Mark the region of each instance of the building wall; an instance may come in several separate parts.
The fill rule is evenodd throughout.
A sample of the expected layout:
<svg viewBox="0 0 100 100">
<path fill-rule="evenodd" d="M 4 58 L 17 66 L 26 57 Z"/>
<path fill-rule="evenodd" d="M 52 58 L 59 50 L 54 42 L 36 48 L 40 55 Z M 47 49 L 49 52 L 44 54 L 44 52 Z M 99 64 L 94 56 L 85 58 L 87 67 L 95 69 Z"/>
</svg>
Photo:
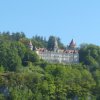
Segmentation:
<svg viewBox="0 0 100 100">
<path fill-rule="evenodd" d="M 78 63 L 79 61 L 79 54 L 77 53 L 62 53 L 56 52 L 50 51 L 52 52 L 48 51 L 45 51 L 47 52 L 38 52 L 38 54 L 40 57 L 42 59 L 48 62 L 54 63 L 58 63 L 56 62 L 61 63 Z"/>
<path fill-rule="evenodd" d="M 49 51 L 45 48 L 37 48 L 39 49 L 35 48 L 36 53 L 39 55 L 40 59 L 42 59 L 48 62 L 55 63 L 78 63 L 79 61 L 79 57 L 78 48 L 76 48 L 76 44 L 73 40 L 73 38 L 70 43 L 67 47 L 67 48 L 62 50 L 58 48 L 57 38 L 55 38 L 54 46 L 53 51 Z M 29 47 L 32 51 L 33 50 L 33 46 L 31 41 L 30 40 Z"/>
</svg>

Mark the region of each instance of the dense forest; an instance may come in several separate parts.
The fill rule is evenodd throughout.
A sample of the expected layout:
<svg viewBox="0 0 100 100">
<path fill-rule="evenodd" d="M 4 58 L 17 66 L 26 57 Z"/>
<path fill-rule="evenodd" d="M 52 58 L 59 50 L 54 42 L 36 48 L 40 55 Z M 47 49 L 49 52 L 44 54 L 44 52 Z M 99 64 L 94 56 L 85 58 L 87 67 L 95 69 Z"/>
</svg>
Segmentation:
<svg viewBox="0 0 100 100">
<path fill-rule="evenodd" d="M 75 64 L 52 64 L 42 60 L 43 59 L 39 59 L 38 55 L 34 52 L 36 51 L 31 51 L 28 46 L 30 40 L 32 41 L 34 48 L 44 47 L 50 50 L 54 45 L 54 36 L 50 36 L 48 40 L 45 37 L 41 36 L 33 36 L 31 39 L 27 38 L 23 32 L 9 33 L 11 32 L 4 32 L 0 33 L 0 100 L 78 100 L 100 100 L 100 47 L 92 44 L 81 44 L 79 48 L 80 62 L 81 63 Z M 64 49 L 66 47 L 61 41 L 59 37 L 57 38 L 59 47 Z"/>
</svg>

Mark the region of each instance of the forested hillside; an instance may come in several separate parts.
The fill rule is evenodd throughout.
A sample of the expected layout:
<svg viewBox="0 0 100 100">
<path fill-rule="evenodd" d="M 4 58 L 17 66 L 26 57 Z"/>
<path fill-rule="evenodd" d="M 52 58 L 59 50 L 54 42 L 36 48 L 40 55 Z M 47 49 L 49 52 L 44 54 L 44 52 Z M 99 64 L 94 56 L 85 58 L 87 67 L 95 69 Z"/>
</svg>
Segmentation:
<svg viewBox="0 0 100 100">
<path fill-rule="evenodd" d="M 53 47 L 54 43 L 54 36 L 50 36 L 48 40 L 45 37 L 41 36 L 33 36 L 31 39 L 27 38 L 23 32 L 9 33 L 11 32 L 2 32 L 4 33 L 0 33 L 0 100 L 72 100 L 76 98 L 78 98 L 78 100 L 100 100 L 100 47 L 92 44 L 83 44 L 79 47 L 80 63 L 78 64 L 69 64 L 65 65 L 61 64 L 51 64 L 39 59 L 38 55 L 33 51 L 30 50 L 28 46 L 30 40 L 32 41 L 34 48 L 37 47 L 44 47 L 50 50 Z M 61 41 L 59 37 L 57 38 L 58 42 L 59 48 L 65 48 L 65 46 Z"/>
</svg>

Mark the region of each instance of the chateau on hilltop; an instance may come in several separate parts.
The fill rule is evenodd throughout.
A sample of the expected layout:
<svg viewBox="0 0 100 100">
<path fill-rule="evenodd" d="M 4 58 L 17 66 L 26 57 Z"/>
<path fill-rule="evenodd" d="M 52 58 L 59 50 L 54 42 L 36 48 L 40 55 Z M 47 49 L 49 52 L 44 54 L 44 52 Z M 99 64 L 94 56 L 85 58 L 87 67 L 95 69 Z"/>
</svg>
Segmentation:
<svg viewBox="0 0 100 100">
<path fill-rule="evenodd" d="M 39 49 L 35 48 L 36 53 L 39 55 L 40 59 L 42 59 L 48 62 L 53 63 L 65 63 L 63 64 L 70 63 L 78 63 L 79 61 L 79 55 L 77 47 L 76 49 L 76 44 L 73 40 L 73 38 L 70 43 L 66 48 L 66 49 L 61 50 L 63 49 L 59 49 L 57 41 L 57 40 L 55 37 L 54 47 L 52 51 L 50 51 L 45 48 L 37 48 Z M 31 41 L 30 40 L 29 46 L 30 50 L 33 50 L 33 46 Z"/>
</svg>

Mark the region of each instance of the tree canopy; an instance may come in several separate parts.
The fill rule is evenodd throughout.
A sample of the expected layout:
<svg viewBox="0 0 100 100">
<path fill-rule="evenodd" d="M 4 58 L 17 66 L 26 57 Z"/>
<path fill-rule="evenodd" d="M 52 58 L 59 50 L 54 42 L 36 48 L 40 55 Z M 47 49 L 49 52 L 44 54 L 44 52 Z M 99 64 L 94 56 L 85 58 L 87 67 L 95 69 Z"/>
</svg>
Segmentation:
<svg viewBox="0 0 100 100">
<path fill-rule="evenodd" d="M 100 47 L 92 44 L 82 44 L 79 49 L 80 61 L 80 63 L 76 64 L 65 64 L 67 65 L 61 64 L 54 64 L 48 63 L 45 61 L 41 60 L 35 52 L 30 50 L 28 47 L 29 41 L 31 40 L 33 44 L 33 46 L 47 48 L 50 50 L 53 48 L 54 44 L 54 36 L 50 36 L 48 40 L 45 39 L 45 37 L 39 36 L 33 36 L 31 39 L 27 38 L 23 32 L 9 33 L 11 32 L 2 32 L 4 33 L 0 33 L 0 100 L 75 100 L 73 99 L 77 98 L 80 100 L 90 100 L 88 99 L 95 100 L 100 100 Z M 57 39 L 59 48 L 65 48 L 59 37 Z"/>
</svg>

